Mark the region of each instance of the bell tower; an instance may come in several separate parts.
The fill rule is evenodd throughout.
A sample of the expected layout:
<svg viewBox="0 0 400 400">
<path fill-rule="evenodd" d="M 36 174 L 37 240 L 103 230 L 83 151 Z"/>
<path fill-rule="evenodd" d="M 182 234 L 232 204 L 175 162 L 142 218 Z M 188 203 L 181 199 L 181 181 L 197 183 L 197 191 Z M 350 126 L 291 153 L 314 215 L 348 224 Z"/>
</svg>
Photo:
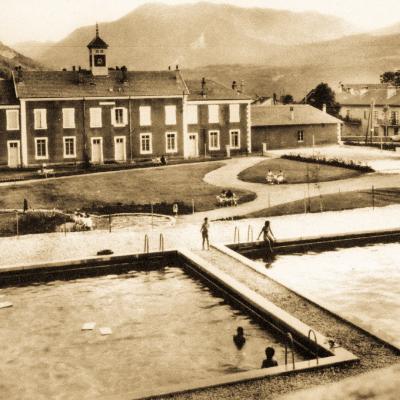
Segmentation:
<svg viewBox="0 0 400 400">
<path fill-rule="evenodd" d="M 95 76 L 104 76 L 108 75 L 108 65 L 107 54 L 108 44 L 101 39 L 99 35 L 99 28 L 96 22 L 96 37 L 86 46 L 89 50 L 89 63 L 91 72 Z"/>
</svg>

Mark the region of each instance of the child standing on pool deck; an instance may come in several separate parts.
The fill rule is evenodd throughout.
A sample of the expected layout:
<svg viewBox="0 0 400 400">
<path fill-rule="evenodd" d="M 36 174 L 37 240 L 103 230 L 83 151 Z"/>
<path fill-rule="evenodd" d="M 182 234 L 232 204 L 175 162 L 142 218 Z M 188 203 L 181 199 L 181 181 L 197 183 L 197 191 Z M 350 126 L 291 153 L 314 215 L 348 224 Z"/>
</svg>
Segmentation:
<svg viewBox="0 0 400 400">
<path fill-rule="evenodd" d="M 209 228 L 208 217 L 204 218 L 204 221 L 201 227 L 202 241 L 202 248 L 204 251 L 205 247 L 205 241 L 207 244 L 207 250 L 209 250 L 209 239 L 208 232 Z"/>
</svg>

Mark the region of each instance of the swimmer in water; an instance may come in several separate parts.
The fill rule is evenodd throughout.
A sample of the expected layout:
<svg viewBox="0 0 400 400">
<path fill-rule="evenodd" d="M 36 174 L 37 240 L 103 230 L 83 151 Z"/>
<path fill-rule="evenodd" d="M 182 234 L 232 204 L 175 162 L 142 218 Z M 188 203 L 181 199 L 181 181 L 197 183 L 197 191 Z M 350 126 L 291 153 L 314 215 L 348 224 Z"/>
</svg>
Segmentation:
<svg viewBox="0 0 400 400">
<path fill-rule="evenodd" d="M 261 368 L 268 368 L 278 366 L 278 362 L 273 358 L 275 353 L 275 352 L 274 348 L 270 347 L 268 347 L 265 349 L 266 359 L 263 360 Z"/>
<path fill-rule="evenodd" d="M 233 340 L 237 348 L 240 350 L 242 349 L 246 342 L 246 339 L 244 335 L 244 330 L 242 327 L 238 327 L 237 330 L 237 334 L 233 336 Z"/>
</svg>

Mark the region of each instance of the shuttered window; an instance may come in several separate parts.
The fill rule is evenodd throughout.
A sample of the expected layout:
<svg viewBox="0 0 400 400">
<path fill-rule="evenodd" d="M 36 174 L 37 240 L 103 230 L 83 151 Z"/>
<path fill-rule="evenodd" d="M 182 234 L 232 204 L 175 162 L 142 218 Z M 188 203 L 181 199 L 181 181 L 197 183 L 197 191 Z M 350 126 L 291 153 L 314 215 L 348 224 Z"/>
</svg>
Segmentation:
<svg viewBox="0 0 400 400">
<path fill-rule="evenodd" d="M 95 108 L 90 108 L 90 127 L 93 128 L 101 128 L 102 126 L 102 109 L 98 107 Z"/>
</svg>

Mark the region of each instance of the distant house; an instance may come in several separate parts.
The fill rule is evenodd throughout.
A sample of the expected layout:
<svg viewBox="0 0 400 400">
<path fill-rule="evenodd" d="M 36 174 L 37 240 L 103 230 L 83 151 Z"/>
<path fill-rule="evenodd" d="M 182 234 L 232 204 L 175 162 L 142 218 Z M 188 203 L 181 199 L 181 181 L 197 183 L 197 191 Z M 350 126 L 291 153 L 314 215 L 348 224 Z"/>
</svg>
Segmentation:
<svg viewBox="0 0 400 400">
<path fill-rule="evenodd" d="M 276 149 L 306 147 L 314 145 L 325 145 L 337 143 L 340 141 L 342 121 L 324 112 L 309 105 L 293 105 L 259 106 L 252 106 L 252 147 L 253 151 L 258 152 L 262 151 L 265 142 L 267 149 Z"/>
<path fill-rule="evenodd" d="M 391 137 L 399 135 L 400 121 L 400 88 L 387 84 L 341 84 L 336 93 L 336 100 L 341 105 L 340 114 L 344 121 L 343 135 L 343 139 L 378 141 L 383 140 L 390 140 Z"/>
<path fill-rule="evenodd" d="M 178 67 L 162 71 L 129 71 L 124 67 L 109 68 L 108 47 L 96 28 L 96 36 L 88 45 L 89 70 L 76 68 L 60 71 L 26 71 L 19 68 L 13 73 L 13 79 L 0 81 L 0 164 L 12 167 L 52 164 L 80 163 L 87 160 L 94 164 L 109 162 L 125 163 L 140 159 L 161 156 L 187 158 L 205 155 L 225 154 L 227 144 L 233 153 L 251 152 L 250 109 L 251 99 L 235 87 L 229 88 L 205 78 L 194 81 L 185 81 Z"/>
</svg>

